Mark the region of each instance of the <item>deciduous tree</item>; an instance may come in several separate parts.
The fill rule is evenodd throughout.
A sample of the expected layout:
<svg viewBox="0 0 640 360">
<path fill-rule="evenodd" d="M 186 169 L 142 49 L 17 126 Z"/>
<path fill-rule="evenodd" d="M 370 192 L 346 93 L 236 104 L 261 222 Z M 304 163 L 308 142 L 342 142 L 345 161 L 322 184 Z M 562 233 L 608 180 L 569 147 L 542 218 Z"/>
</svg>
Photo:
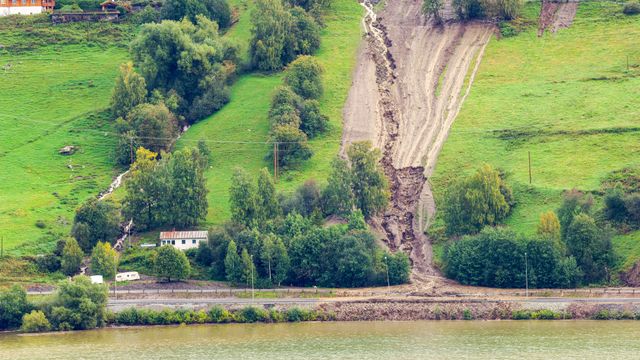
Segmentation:
<svg viewBox="0 0 640 360">
<path fill-rule="evenodd" d="M 77 209 L 74 219 L 74 224 L 72 228 L 71 235 L 75 237 L 83 251 L 88 254 L 98 241 L 113 242 L 121 232 L 119 226 L 122 221 L 119 210 L 111 200 L 104 200 L 90 199 Z"/>
<path fill-rule="evenodd" d="M 366 218 L 368 218 L 380 212 L 387 206 L 389 199 L 388 183 L 385 175 L 379 164 L 381 154 L 379 150 L 373 149 L 370 142 L 355 142 L 348 148 L 347 153 L 351 166 L 352 191 L 353 191 L 356 207 L 360 209 Z"/>
<path fill-rule="evenodd" d="M 170 245 L 166 245 L 157 249 L 154 258 L 154 272 L 157 277 L 166 279 L 167 281 L 187 279 L 191 272 L 191 268 L 188 259 L 184 253 Z"/>
<path fill-rule="evenodd" d="M 136 73 L 133 67 L 133 63 L 130 62 L 120 65 L 120 71 L 115 81 L 115 85 L 113 90 L 110 104 L 112 113 L 116 117 L 123 117 L 136 106 L 145 102 L 148 94 L 145 79 L 140 75 Z"/>
<path fill-rule="evenodd" d="M 61 269 L 64 274 L 70 276 L 78 273 L 81 264 L 83 259 L 84 253 L 74 238 L 70 238 L 66 240 L 62 255 L 61 264 Z"/>
<path fill-rule="evenodd" d="M 98 242 L 92 251 L 90 267 L 92 273 L 102 275 L 108 279 L 113 279 L 116 274 L 116 268 L 118 260 L 117 252 L 113 249 L 109 243 Z"/>
</svg>

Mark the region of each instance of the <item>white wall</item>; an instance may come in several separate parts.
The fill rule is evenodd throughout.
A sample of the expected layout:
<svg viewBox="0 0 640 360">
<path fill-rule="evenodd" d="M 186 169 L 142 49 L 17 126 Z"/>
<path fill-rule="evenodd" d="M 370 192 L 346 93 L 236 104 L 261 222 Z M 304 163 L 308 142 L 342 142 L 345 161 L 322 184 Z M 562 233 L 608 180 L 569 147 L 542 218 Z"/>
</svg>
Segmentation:
<svg viewBox="0 0 640 360">
<path fill-rule="evenodd" d="M 40 6 L 14 6 L 10 7 L 4 6 L 0 6 L 0 16 L 17 15 L 26 15 L 39 14 L 43 12 L 43 8 Z"/>
<path fill-rule="evenodd" d="M 176 248 L 181 250 L 185 250 L 198 247 L 200 242 L 205 240 L 198 239 L 197 238 L 195 243 L 193 243 L 193 241 L 195 239 L 176 239 L 174 244 L 171 243 L 172 240 L 161 240 L 160 245 L 172 245 Z M 183 240 L 185 241 L 185 244 L 181 244 Z"/>
</svg>

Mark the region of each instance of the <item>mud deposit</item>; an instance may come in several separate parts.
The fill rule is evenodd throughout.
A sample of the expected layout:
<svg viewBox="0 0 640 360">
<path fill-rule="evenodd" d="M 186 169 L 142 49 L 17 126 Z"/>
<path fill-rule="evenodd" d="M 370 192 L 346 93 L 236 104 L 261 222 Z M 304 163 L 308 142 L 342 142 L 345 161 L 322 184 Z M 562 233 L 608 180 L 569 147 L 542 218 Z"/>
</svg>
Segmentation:
<svg viewBox="0 0 640 360">
<path fill-rule="evenodd" d="M 436 209 L 427 179 L 433 171 L 438 155 L 474 79 L 485 47 L 491 36 L 493 25 L 479 23 L 459 23 L 448 19 L 442 27 L 426 21 L 421 12 L 421 0 L 400 0 L 389 2 L 381 14 L 375 14 L 371 1 L 367 0 L 361 3 L 367 12 L 363 21 L 367 37 L 360 51 L 352 88 L 344 111 L 345 127 L 343 138 L 343 148 L 353 141 L 369 140 L 383 152 L 381 163 L 390 181 L 392 201 L 384 215 L 372 221 L 372 225 L 383 234 L 390 249 L 406 251 L 412 260 L 415 280 L 435 273 L 431 265 L 431 247 L 423 232 Z M 446 17 L 453 13 L 447 4 Z"/>
<path fill-rule="evenodd" d="M 579 0 L 557 1 L 548 0 L 543 0 L 539 22 L 538 36 L 542 36 L 546 30 L 550 30 L 553 34 L 562 28 L 567 28 L 571 26 L 576 14 Z"/>
</svg>

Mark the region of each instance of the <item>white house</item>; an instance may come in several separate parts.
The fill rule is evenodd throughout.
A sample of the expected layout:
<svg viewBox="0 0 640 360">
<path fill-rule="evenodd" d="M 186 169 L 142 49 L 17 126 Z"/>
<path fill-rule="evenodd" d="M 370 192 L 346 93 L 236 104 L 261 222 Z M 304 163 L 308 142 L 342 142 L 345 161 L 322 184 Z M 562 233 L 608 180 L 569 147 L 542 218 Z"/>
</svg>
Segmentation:
<svg viewBox="0 0 640 360">
<path fill-rule="evenodd" d="M 169 231 L 167 232 L 160 232 L 160 245 L 171 245 L 181 250 L 185 250 L 193 248 L 197 248 L 201 242 L 208 242 L 208 231 Z"/>
</svg>

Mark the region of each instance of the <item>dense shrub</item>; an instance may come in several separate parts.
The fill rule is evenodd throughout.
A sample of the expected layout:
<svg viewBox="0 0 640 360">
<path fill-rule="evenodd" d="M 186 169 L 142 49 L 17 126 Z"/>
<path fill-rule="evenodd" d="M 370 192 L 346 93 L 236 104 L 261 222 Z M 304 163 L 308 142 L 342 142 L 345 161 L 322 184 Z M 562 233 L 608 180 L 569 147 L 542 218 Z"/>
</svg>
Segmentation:
<svg viewBox="0 0 640 360">
<path fill-rule="evenodd" d="M 36 258 L 36 264 L 41 272 L 50 273 L 56 272 L 56 271 L 60 270 L 61 266 L 61 258 L 54 254 L 50 254 L 46 255 L 40 256 Z"/>
<path fill-rule="evenodd" d="M 32 305 L 28 302 L 26 293 L 24 289 L 14 284 L 10 289 L 4 291 L 0 291 L 0 330 L 13 329 L 20 327 L 23 315 L 27 313 L 32 309 Z"/>
<path fill-rule="evenodd" d="M 106 305 L 108 296 L 106 286 L 97 284 L 92 284 L 88 277 L 84 276 L 75 276 L 73 280 L 61 282 L 52 301 L 44 305 L 45 312 L 52 325 L 53 328 L 61 331 L 70 330 L 80 330 L 91 329 L 105 325 Z"/>
<path fill-rule="evenodd" d="M 640 14 L 640 3 L 633 1 L 626 3 L 623 8 L 623 13 L 627 15 L 633 15 Z"/>
<path fill-rule="evenodd" d="M 268 312 L 262 309 L 255 307 L 249 306 L 242 309 L 234 313 L 234 321 L 241 323 L 248 323 L 263 322 L 269 319 Z"/>
<path fill-rule="evenodd" d="M 213 323 L 225 323 L 232 322 L 234 319 L 232 314 L 226 309 L 220 306 L 215 306 L 209 310 L 209 317 Z"/>
<path fill-rule="evenodd" d="M 32 310 L 30 314 L 25 314 L 22 319 L 22 324 L 20 330 L 24 332 L 42 332 L 51 330 L 51 325 L 46 316 L 42 311 L 38 310 Z"/>
</svg>

